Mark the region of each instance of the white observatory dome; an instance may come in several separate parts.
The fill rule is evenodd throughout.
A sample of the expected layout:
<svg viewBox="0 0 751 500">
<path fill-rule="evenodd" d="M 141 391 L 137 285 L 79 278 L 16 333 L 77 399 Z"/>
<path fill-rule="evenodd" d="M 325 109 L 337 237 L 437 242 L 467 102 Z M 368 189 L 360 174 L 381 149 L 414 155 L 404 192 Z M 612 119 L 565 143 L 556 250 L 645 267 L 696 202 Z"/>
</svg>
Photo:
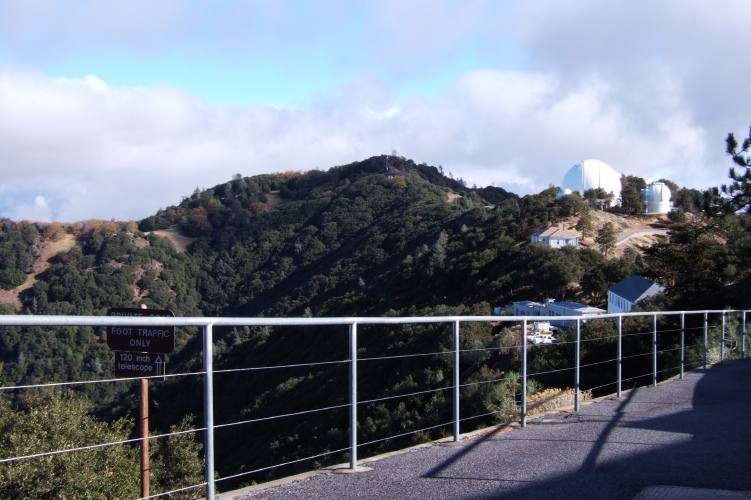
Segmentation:
<svg viewBox="0 0 751 500">
<path fill-rule="evenodd" d="M 654 182 L 644 191 L 648 213 L 666 213 L 670 211 L 670 204 L 671 192 L 668 186 L 661 182 Z"/>
<path fill-rule="evenodd" d="M 619 200 L 621 189 L 621 175 L 604 162 L 594 159 L 587 159 L 573 166 L 564 176 L 559 193 L 568 191 L 569 192 L 577 191 L 583 195 L 586 190 L 601 188 L 608 192 L 614 194 L 614 201 Z"/>
</svg>

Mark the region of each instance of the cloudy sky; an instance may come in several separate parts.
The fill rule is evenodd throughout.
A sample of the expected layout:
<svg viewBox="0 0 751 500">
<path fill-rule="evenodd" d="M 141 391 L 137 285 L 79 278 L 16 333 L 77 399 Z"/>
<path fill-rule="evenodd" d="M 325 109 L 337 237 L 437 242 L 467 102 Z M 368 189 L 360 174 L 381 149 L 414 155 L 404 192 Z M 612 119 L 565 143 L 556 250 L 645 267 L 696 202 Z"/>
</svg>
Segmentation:
<svg viewBox="0 0 751 500">
<path fill-rule="evenodd" d="M 330 167 L 397 150 L 413 161 L 439 165 L 473 185 L 496 185 L 524 195 L 558 184 L 567 170 L 582 159 L 597 158 L 626 173 L 653 179 L 667 177 L 683 186 L 702 189 L 725 182 L 730 164 L 723 150 L 728 131 L 744 137 L 751 122 L 750 10 L 746 0 L 711 2 L 696 0 L 535 0 L 425 0 L 272 0 L 268 1 L 110 0 L 5 0 L 0 3 L 0 215 L 16 219 L 72 221 L 91 218 L 141 219 L 190 195 L 196 187 L 208 188 L 233 176 Z"/>
</svg>

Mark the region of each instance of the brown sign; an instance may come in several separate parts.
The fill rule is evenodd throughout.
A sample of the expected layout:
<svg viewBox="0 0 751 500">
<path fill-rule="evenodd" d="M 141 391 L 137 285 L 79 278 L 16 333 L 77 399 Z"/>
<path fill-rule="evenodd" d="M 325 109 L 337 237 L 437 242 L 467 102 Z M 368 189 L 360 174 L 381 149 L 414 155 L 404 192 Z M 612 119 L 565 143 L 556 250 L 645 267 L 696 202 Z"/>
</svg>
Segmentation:
<svg viewBox="0 0 751 500">
<path fill-rule="evenodd" d="M 108 326 L 107 331 L 107 343 L 110 348 L 116 351 L 126 351 L 168 354 L 173 351 L 175 343 L 175 326 Z M 135 317 L 174 317 L 174 312 L 167 310 L 157 310 L 126 308 L 113 308 L 108 311 L 108 316 Z"/>
<path fill-rule="evenodd" d="M 129 352 L 115 352 L 115 377 L 139 377 L 164 376 L 165 372 L 166 363 L 164 355 L 160 354 Z"/>
</svg>

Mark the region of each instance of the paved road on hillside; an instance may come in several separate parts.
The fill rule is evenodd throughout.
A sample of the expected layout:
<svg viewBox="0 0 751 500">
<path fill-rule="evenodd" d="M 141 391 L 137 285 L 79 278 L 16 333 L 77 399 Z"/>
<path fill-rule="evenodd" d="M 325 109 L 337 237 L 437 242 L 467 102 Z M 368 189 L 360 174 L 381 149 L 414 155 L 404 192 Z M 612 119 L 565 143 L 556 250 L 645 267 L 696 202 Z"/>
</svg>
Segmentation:
<svg viewBox="0 0 751 500">
<path fill-rule="evenodd" d="M 751 413 L 751 359 L 727 363 L 688 373 L 684 380 L 673 379 L 654 388 L 641 388 L 625 393 L 622 400 L 608 398 L 583 407 L 579 413 L 553 413 L 530 421 L 526 428 L 467 440 L 464 447 L 431 446 L 364 464 L 374 470 L 356 474 L 320 474 L 308 480 L 274 487 L 270 490 L 220 495 L 222 499 L 278 500 L 291 498 L 342 499 L 541 499 L 632 499 L 645 487 L 663 485 L 743 491 L 751 491 L 751 427 L 745 422 Z M 684 496 L 658 498 L 701 498 Z"/>
<path fill-rule="evenodd" d="M 670 230 L 668 229 L 639 229 L 625 232 L 620 235 L 616 238 L 616 244 L 623 243 L 631 237 L 637 235 L 667 235 Z"/>
</svg>

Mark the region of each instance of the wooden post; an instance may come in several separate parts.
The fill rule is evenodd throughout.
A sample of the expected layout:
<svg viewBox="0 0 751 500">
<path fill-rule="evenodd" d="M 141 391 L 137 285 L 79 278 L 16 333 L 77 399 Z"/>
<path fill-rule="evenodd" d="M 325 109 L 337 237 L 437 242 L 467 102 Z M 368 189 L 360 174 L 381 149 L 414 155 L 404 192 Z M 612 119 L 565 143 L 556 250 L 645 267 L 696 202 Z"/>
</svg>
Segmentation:
<svg viewBox="0 0 751 500">
<path fill-rule="evenodd" d="M 143 377 L 140 381 L 141 390 L 140 409 L 141 450 L 141 498 L 150 497 L 150 470 L 149 447 L 149 441 L 148 437 L 149 433 L 149 380 Z"/>
</svg>

